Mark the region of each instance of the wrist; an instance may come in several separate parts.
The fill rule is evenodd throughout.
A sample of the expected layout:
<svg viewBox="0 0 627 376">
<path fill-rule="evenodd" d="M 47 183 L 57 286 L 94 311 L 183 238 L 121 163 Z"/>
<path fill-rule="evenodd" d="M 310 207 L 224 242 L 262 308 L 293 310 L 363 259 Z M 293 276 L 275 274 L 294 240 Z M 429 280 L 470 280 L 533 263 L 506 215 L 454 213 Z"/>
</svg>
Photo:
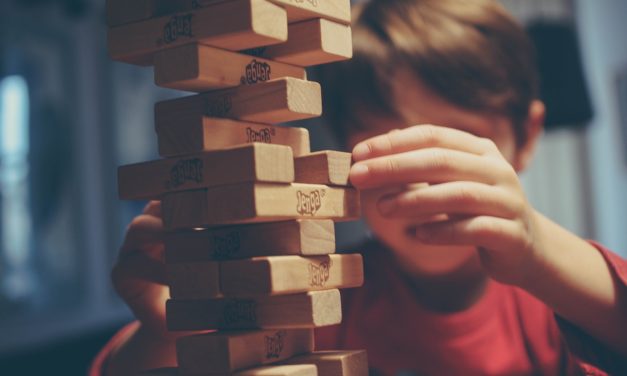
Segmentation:
<svg viewBox="0 0 627 376">
<path fill-rule="evenodd" d="M 524 256 L 520 266 L 520 277 L 517 283 L 515 283 L 516 286 L 528 291 L 533 291 L 540 282 L 542 274 L 546 269 L 547 262 L 546 243 L 546 233 L 550 227 L 546 225 L 544 217 L 534 209 L 531 209 L 530 219 L 528 224 L 531 235 L 530 240 L 524 250 Z"/>
</svg>

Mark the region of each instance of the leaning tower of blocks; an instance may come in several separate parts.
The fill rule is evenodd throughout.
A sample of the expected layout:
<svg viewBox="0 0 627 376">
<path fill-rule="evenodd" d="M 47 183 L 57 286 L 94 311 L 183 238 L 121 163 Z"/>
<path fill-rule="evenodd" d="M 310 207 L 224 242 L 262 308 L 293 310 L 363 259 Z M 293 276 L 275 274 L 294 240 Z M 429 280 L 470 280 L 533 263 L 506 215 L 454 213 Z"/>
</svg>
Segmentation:
<svg viewBox="0 0 627 376">
<path fill-rule="evenodd" d="M 349 0 L 107 0 L 108 49 L 113 60 L 154 68 L 156 85 L 196 93 L 155 104 L 155 125 L 162 159 L 120 167 L 118 173 L 120 198 L 131 200 L 161 199 L 165 234 L 165 259 L 171 298 L 166 305 L 168 331 L 199 331 L 179 338 L 176 345 L 178 368 L 147 370 L 145 374 L 165 375 L 322 376 L 366 376 L 368 367 L 365 351 L 314 351 L 314 328 L 341 323 L 340 288 L 358 287 L 363 283 L 363 266 L 360 254 L 335 254 L 334 221 L 350 220 L 359 217 L 359 193 L 348 185 L 351 154 L 333 151 L 311 152 L 307 129 L 277 126 L 276 124 L 320 116 L 322 110 L 320 85 L 307 80 L 305 67 L 347 59 L 352 55 Z"/>
</svg>

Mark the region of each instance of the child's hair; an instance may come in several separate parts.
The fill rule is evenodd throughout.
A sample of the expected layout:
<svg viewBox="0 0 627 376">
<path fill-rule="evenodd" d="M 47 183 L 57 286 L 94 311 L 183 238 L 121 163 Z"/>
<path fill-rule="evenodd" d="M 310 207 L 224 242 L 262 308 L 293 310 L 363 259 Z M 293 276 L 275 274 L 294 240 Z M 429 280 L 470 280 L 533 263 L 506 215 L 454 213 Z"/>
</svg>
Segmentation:
<svg viewBox="0 0 627 376">
<path fill-rule="evenodd" d="M 359 111 L 386 116 L 397 116 L 391 81 L 394 72 L 400 69 L 408 69 L 432 91 L 450 103 L 466 109 L 507 116 L 512 121 L 518 146 L 527 141 L 524 126 L 530 104 L 538 95 L 538 80 L 533 46 L 523 29 L 498 2 L 490 0 L 372 0 L 357 7 L 354 12 L 353 32 L 354 58 L 348 61 L 323 67 L 318 71 L 324 88 L 325 116 L 343 145 L 349 133 L 360 130 Z"/>
</svg>

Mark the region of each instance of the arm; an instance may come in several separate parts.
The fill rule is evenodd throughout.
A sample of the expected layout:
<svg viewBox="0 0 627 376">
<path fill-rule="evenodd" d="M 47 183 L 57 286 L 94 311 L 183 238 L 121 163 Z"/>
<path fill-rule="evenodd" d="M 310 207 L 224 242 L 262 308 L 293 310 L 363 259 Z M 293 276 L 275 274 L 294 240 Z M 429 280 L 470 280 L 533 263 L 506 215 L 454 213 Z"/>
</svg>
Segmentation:
<svg viewBox="0 0 627 376">
<path fill-rule="evenodd" d="M 541 249 L 528 269 L 527 276 L 520 286 L 535 295 L 549 306 L 559 315 L 623 355 L 627 355 L 627 290 L 625 282 L 625 274 L 621 277 L 608 263 L 603 254 L 591 244 L 574 235 L 538 213 L 534 212 L 538 226 L 538 245 Z M 627 268 L 627 263 L 623 262 L 623 268 Z"/>
<path fill-rule="evenodd" d="M 600 252 L 590 244 L 556 225 L 535 211 L 527 202 L 516 172 L 491 140 L 450 128 L 431 126 L 415 126 L 372 138 L 357 145 L 352 153 L 356 162 L 351 171 L 351 182 L 359 189 L 375 189 L 391 185 L 406 185 L 423 181 L 430 184 L 419 188 L 411 186 L 401 193 L 380 198 L 379 209 L 381 215 L 393 218 L 414 218 L 446 215 L 447 220 L 419 226 L 415 234 L 422 243 L 436 245 L 471 245 L 477 247 L 483 267 L 494 279 L 526 289 L 543 301 L 560 315 L 583 329 L 618 353 L 627 354 L 626 289 L 615 277 Z"/>
</svg>

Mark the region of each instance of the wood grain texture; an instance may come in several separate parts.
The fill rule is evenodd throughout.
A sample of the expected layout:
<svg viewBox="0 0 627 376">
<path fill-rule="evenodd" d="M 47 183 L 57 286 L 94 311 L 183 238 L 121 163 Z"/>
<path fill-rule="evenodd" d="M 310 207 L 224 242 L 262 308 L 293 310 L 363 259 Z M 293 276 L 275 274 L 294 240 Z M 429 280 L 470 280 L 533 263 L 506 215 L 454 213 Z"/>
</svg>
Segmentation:
<svg viewBox="0 0 627 376">
<path fill-rule="evenodd" d="M 184 12 L 216 4 L 228 0 L 107 0 L 107 25 L 115 26 L 179 12 Z M 317 0 L 313 1 L 287 0 L 269 0 L 287 9 L 288 22 L 296 22 L 316 18 L 326 18 L 340 23 L 351 24 L 350 0 Z"/>
<path fill-rule="evenodd" d="M 223 374 L 223 376 L 318 376 L 317 370 L 314 365 L 280 365 L 278 366 L 267 366 L 254 368 L 233 373 Z M 193 375 L 180 372 L 178 368 L 162 368 L 139 373 L 143 376 L 202 376 L 198 374 Z"/>
<path fill-rule="evenodd" d="M 354 220 L 360 217 L 359 192 L 351 188 L 341 188 L 310 184 L 289 184 L 246 183 L 234 185 L 218 187 L 201 190 L 169 193 L 162 196 L 162 212 L 165 228 L 169 230 L 180 229 L 190 229 L 223 225 L 283 221 L 293 219 L 332 219 L 338 221 Z"/>
<path fill-rule="evenodd" d="M 320 375 L 331 376 L 368 376 L 368 363 L 366 351 L 321 351 L 294 357 L 289 359 L 284 362 L 286 364 L 312 364 L 316 366 Z"/>
<path fill-rule="evenodd" d="M 352 154 L 343 152 L 333 151 L 320 151 L 295 158 L 294 166 L 295 168 L 295 182 L 300 183 L 322 184 L 340 186 L 349 186 L 349 176 L 352 160 Z"/>
<path fill-rule="evenodd" d="M 157 128 L 159 152 L 162 157 L 172 157 L 192 154 L 204 151 L 218 150 L 248 143 L 256 142 L 288 146 L 292 148 L 294 156 L 300 156 L 310 153 L 310 139 L 308 130 L 304 128 L 277 126 L 219 118 L 214 118 L 199 116 L 195 118 L 188 118 L 177 123 L 169 123 L 170 126 Z"/>
<path fill-rule="evenodd" d="M 269 0 L 286 8 L 288 13 L 288 18 L 290 22 L 294 22 L 317 18 L 325 18 L 340 23 L 351 24 L 351 15 L 350 0 L 317 0 L 313 1 L 291 0 Z"/>
<path fill-rule="evenodd" d="M 174 299 L 167 302 L 166 308 L 167 330 L 176 331 L 227 329 L 290 329 L 319 327 L 340 324 L 342 316 L 340 294 L 339 290 L 327 290 L 300 294 L 266 297 L 259 297 L 251 299 L 178 300 Z"/>
<path fill-rule="evenodd" d="M 244 51 L 257 56 L 294 65 L 306 67 L 318 65 L 350 59 L 353 53 L 351 27 L 346 25 L 323 19 L 315 19 L 289 25 L 289 37 L 287 42 Z"/>
<path fill-rule="evenodd" d="M 256 143 L 225 149 L 206 152 L 180 158 L 171 158 L 123 166 L 118 169 L 118 179 L 119 195 L 121 199 L 129 200 L 146 199 L 157 199 L 165 193 L 197 189 L 207 187 L 225 185 L 244 182 L 257 182 L 288 183 L 294 181 L 294 165 L 292 149 L 286 146 Z"/>
<path fill-rule="evenodd" d="M 287 40 L 287 15 L 284 9 L 265 0 L 234 0 L 219 3 L 200 9 L 127 24 L 111 28 L 108 32 L 108 49 L 112 59 L 133 64 L 148 65 L 153 64 L 153 54 L 158 51 L 187 44 L 200 42 L 216 47 L 235 51 L 283 42 Z"/>
<path fill-rule="evenodd" d="M 166 270 L 167 280 L 170 290 L 170 296 L 180 299 L 210 299 L 219 298 L 223 296 L 220 290 L 219 262 L 197 262 L 195 263 L 179 263 L 166 265 Z"/>
<path fill-rule="evenodd" d="M 334 225 L 331 220 L 294 220 L 288 221 L 259 224 L 231 226 L 199 231 L 186 231 L 168 232 L 164 234 L 165 256 L 166 263 L 240 259 L 261 256 L 284 255 L 321 255 L 335 253 L 335 236 Z"/>
<path fill-rule="evenodd" d="M 160 102 L 155 105 L 155 119 L 157 128 L 171 127 L 188 119 L 196 119 L 202 116 L 226 118 L 269 124 L 273 124 L 321 116 L 322 109 L 320 84 L 293 78 L 282 78 L 266 82 L 252 85 L 214 91 Z"/>
<path fill-rule="evenodd" d="M 351 13 L 350 0 L 268 0 L 287 9 L 289 23 L 294 23 L 306 20 L 321 18 L 328 19 L 339 23 L 351 25 Z M 228 0 L 199 0 L 204 5 L 215 3 Z"/>
<path fill-rule="evenodd" d="M 363 282 L 363 263 L 361 254 L 333 254 L 333 255 L 309 257 L 291 256 L 281 256 L 259 257 L 246 260 L 228 261 L 220 263 L 220 284 L 223 295 L 231 297 L 239 297 L 293 294 L 308 291 L 349 288 L 361 286 Z"/>
<path fill-rule="evenodd" d="M 191 44 L 157 52 L 154 57 L 154 66 L 155 82 L 158 86 L 180 90 L 196 92 L 201 92 L 223 88 L 235 87 L 241 85 L 250 85 L 271 80 L 276 78 L 291 77 L 306 80 L 306 73 L 304 68 L 238 53 L 199 44 Z"/>
<path fill-rule="evenodd" d="M 183 373 L 217 375 L 238 371 L 252 367 L 279 362 L 295 355 L 312 352 L 314 345 L 313 329 L 297 329 L 295 330 L 276 330 L 233 332 L 216 332 L 179 338 L 176 345 L 179 368 Z"/>
</svg>

